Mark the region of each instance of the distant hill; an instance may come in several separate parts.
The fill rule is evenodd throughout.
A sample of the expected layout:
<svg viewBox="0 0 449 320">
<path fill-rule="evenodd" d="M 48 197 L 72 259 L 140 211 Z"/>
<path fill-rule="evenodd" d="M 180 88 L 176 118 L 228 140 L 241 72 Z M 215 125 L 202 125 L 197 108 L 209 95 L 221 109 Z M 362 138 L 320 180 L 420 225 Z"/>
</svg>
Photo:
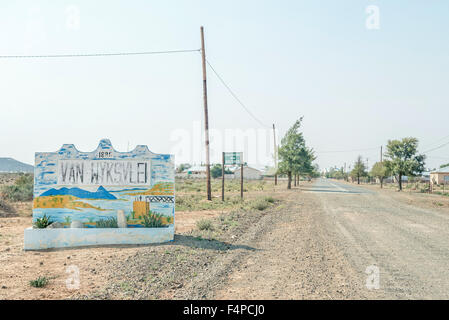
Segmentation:
<svg viewBox="0 0 449 320">
<path fill-rule="evenodd" d="M 97 199 L 116 200 L 117 198 L 106 190 L 104 187 L 100 186 L 96 192 L 92 192 L 88 191 L 78 188 L 67 188 L 55 189 L 51 189 L 45 192 L 40 195 L 41 197 L 46 196 L 50 196 L 69 195 L 74 196 L 78 198 L 85 199 Z"/>
<path fill-rule="evenodd" d="M 0 158 L 0 172 L 22 172 L 31 173 L 34 171 L 34 167 L 31 165 L 24 163 L 23 163 L 12 158 Z"/>
</svg>

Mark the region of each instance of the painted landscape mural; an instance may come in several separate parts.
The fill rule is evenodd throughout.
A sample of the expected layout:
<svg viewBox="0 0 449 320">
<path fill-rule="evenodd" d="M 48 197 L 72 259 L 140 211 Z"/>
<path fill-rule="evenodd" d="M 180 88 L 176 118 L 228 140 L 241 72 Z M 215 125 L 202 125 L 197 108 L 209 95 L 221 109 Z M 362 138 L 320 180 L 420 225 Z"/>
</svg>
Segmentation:
<svg viewBox="0 0 449 320">
<path fill-rule="evenodd" d="M 125 215 L 127 228 L 162 228 L 174 225 L 175 204 L 174 165 L 173 156 L 156 154 L 150 152 L 146 146 L 138 146 L 131 152 L 118 152 L 113 149 L 109 140 L 103 139 L 95 152 L 80 152 L 72 145 L 65 145 L 58 151 L 54 153 L 36 153 L 34 200 L 33 201 L 33 221 L 46 215 L 53 221 L 62 223 L 65 227 L 69 227 L 73 221 L 81 221 L 86 228 L 117 228 L 117 220 L 120 213 Z"/>
</svg>

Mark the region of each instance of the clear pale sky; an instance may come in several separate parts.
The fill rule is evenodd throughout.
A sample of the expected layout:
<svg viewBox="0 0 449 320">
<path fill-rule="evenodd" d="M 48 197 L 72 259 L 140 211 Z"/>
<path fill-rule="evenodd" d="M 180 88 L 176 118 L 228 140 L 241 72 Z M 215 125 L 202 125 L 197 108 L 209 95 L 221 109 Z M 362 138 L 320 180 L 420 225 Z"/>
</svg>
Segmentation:
<svg viewBox="0 0 449 320">
<path fill-rule="evenodd" d="M 353 163 L 359 153 L 369 160 L 370 166 L 379 159 L 380 145 L 386 145 L 388 139 L 412 136 L 419 138 L 422 152 L 449 141 L 449 1 L 422 0 L 266 1 L 257 0 L 199 1 L 34 1 L 2 1 L 0 8 L 0 55 L 25 55 L 196 49 L 200 48 L 199 27 L 205 25 L 208 59 L 251 111 L 266 125 L 276 123 L 281 137 L 296 118 L 304 116 L 303 128 L 307 143 L 317 151 L 320 168 Z M 194 123 L 202 123 L 203 110 L 200 54 L 195 52 L 170 55 L 59 59 L 0 59 L 0 157 L 10 157 L 33 164 L 35 151 L 56 151 L 63 143 L 73 143 L 82 151 L 93 151 L 101 138 L 109 138 L 118 151 L 126 151 L 129 140 L 131 150 L 136 144 L 147 144 L 153 152 L 170 153 L 175 143 L 170 137 L 178 129 L 192 130 Z M 210 127 L 217 130 L 262 128 L 235 101 L 209 69 L 209 103 Z M 365 25 L 368 5 L 377 5 L 380 11 L 380 30 L 368 30 Z M 428 167 L 436 167 L 449 161 L 449 145 L 428 154 Z M 79 27 L 68 22 L 74 9 L 79 11 Z M 368 151 L 324 153 L 360 149 Z"/>
</svg>

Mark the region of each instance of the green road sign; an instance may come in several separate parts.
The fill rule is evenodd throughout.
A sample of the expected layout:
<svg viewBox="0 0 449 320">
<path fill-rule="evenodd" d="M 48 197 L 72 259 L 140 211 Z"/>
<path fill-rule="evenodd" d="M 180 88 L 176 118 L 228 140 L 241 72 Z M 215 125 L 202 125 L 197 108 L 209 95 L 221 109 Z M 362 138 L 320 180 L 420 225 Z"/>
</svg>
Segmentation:
<svg viewBox="0 0 449 320">
<path fill-rule="evenodd" d="M 224 165 L 241 165 L 242 163 L 243 157 L 243 153 L 241 152 L 225 152 L 224 155 Z"/>
</svg>

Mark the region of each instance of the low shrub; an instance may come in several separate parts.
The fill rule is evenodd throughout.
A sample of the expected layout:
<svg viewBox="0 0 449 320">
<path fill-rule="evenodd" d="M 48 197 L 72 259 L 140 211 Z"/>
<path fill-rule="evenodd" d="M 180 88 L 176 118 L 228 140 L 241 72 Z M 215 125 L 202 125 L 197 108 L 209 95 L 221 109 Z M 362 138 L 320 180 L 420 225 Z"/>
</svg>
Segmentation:
<svg viewBox="0 0 449 320">
<path fill-rule="evenodd" d="M 15 211 L 13 207 L 5 200 L 0 197 L 0 217 L 6 217 L 15 215 Z"/>
<path fill-rule="evenodd" d="M 39 288 L 45 287 L 48 284 L 49 280 L 48 278 L 44 277 L 40 277 L 34 280 L 31 280 L 29 283 L 32 287 Z"/>
<path fill-rule="evenodd" d="M 263 201 L 258 201 L 253 204 L 252 208 L 256 209 L 260 211 L 262 211 L 266 209 L 267 207 L 268 209 L 269 203 L 267 201 L 261 200 Z"/>
<path fill-rule="evenodd" d="M 17 179 L 13 185 L 7 185 L 2 188 L 2 192 L 5 198 L 9 200 L 14 202 L 23 201 L 31 201 L 33 198 L 33 174 L 23 174 Z"/>
<path fill-rule="evenodd" d="M 265 202 L 266 201 L 269 203 L 274 203 L 275 201 L 275 199 L 273 197 L 269 196 L 265 198 Z"/>
<path fill-rule="evenodd" d="M 214 229 L 211 221 L 206 219 L 202 219 L 198 221 L 197 221 L 196 225 L 198 229 L 202 231 L 205 230 L 210 230 L 210 231 Z"/>
</svg>

